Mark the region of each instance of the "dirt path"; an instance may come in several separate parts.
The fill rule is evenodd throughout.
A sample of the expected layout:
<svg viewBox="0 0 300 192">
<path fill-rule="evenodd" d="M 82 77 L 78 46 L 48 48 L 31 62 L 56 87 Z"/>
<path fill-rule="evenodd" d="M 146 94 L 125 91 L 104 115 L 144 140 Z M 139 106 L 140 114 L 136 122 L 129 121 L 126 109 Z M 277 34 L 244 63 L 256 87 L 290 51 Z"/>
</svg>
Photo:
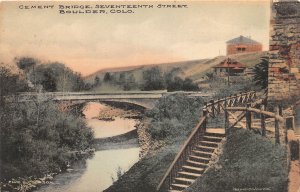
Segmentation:
<svg viewBox="0 0 300 192">
<path fill-rule="evenodd" d="M 295 161 L 291 161 L 291 166 L 289 174 L 289 187 L 288 192 L 300 192 L 300 164 L 299 160 Z"/>
</svg>

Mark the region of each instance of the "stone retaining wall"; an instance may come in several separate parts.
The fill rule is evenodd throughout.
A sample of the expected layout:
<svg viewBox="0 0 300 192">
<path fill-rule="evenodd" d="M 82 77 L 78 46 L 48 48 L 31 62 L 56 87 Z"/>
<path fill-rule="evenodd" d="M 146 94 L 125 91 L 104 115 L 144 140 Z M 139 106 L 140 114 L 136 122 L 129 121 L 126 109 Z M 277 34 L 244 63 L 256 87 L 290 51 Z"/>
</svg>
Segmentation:
<svg viewBox="0 0 300 192">
<path fill-rule="evenodd" d="M 288 98 L 300 94 L 300 48 L 300 2 L 296 1 L 278 1 L 280 2 L 273 3 L 271 8 L 270 39 L 269 64 L 269 73 L 268 77 L 269 82 L 268 89 L 268 100 L 272 102 Z"/>
</svg>

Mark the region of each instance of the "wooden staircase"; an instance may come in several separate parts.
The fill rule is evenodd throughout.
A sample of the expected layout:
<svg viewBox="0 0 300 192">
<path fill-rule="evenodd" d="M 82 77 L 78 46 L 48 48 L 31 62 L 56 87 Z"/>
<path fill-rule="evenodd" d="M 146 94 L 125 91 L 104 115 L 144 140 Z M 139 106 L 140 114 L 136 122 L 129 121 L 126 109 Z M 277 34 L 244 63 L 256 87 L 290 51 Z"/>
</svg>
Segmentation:
<svg viewBox="0 0 300 192">
<path fill-rule="evenodd" d="M 207 127 L 208 119 L 212 118 L 216 118 L 220 114 L 224 114 L 226 107 L 244 106 L 250 102 L 254 104 L 253 102 L 257 100 L 256 92 L 250 91 L 251 92 L 237 94 L 221 99 L 216 100 L 212 100 L 208 103 L 205 103 L 203 109 L 203 114 L 200 118 L 198 124 L 194 128 L 190 135 L 187 139 L 169 167 L 160 182 L 156 189 L 158 191 L 169 191 L 171 192 L 182 191 L 188 187 L 199 177 L 203 174 L 208 167 L 210 161 L 213 153 L 218 146 L 221 141 L 226 135 L 226 129 L 210 128 Z"/>
<path fill-rule="evenodd" d="M 182 191 L 191 185 L 197 178 L 201 176 L 208 167 L 208 164 L 211 159 L 212 155 L 217 147 L 218 147 L 221 141 L 225 136 L 224 129 L 207 129 L 207 130 L 201 140 L 192 147 L 192 151 L 177 173 L 177 175 L 171 183 L 169 190 L 169 192 L 177 192 Z"/>
</svg>

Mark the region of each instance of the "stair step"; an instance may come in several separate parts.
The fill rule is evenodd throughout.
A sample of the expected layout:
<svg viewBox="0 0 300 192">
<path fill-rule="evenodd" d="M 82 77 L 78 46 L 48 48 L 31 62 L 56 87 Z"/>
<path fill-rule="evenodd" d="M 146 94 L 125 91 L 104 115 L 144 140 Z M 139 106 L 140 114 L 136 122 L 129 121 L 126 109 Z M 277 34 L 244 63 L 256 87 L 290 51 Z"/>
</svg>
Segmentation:
<svg viewBox="0 0 300 192">
<path fill-rule="evenodd" d="M 181 177 L 177 177 L 176 179 L 175 177 L 175 180 L 180 182 L 187 183 L 191 184 L 192 183 L 196 180 L 194 179 L 190 179 Z"/>
<path fill-rule="evenodd" d="M 208 163 L 210 160 L 210 158 L 201 157 L 193 155 L 190 155 L 189 158 L 190 160 L 195 159 L 198 161 L 205 163 Z"/>
<path fill-rule="evenodd" d="M 204 141 L 219 142 L 224 138 L 222 137 L 208 136 L 204 136 L 203 139 Z"/>
<path fill-rule="evenodd" d="M 210 158 L 212 154 L 211 152 L 207 152 L 198 150 L 192 150 L 192 152 L 193 152 L 198 156 L 200 156 Z"/>
<path fill-rule="evenodd" d="M 213 137 L 222 138 L 223 138 L 227 135 L 223 134 L 211 133 L 205 133 L 204 137 L 205 136 Z"/>
<path fill-rule="evenodd" d="M 200 144 L 203 145 L 211 147 L 217 147 L 219 143 L 217 142 L 204 141 L 200 141 Z"/>
<path fill-rule="evenodd" d="M 211 152 L 213 152 L 216 148 L 217 147 L 212 147 L 201 145 L 196 145 L 196 149 L 197 148 L 202 151 Z"/>
<path fill-rule="evenodd" d="M 183 171 L 179 172 L 178 173 L 178 174 L 193 178 L 197 178 L 201 176 L 201 174 L 194 173 Z"/>
<path fill-rule="evenodd" d="M 200 168 L 192 166 L 191 166 L 186 165 L 182 166 L 182 168 L 193 171 L 199 172 L 203 172 L 205 170 L 202 168 Z"/>
<path fill-rule="evenodd" d="M 207 164 L 194 161 L 190 160 L 187 160 L 187 163 L 192 164 L 198 166 L 200 166 L 204 168 L 205 166 L 205 169 L 208 165 Z"/>
<path fill-rule="evenodd" d="M 171 184 L 171 189 L 174 189 L 172 188 L 182 190 L 188 187 L 189 187 L 189 185 L 179 184 Z"/>
</svg>

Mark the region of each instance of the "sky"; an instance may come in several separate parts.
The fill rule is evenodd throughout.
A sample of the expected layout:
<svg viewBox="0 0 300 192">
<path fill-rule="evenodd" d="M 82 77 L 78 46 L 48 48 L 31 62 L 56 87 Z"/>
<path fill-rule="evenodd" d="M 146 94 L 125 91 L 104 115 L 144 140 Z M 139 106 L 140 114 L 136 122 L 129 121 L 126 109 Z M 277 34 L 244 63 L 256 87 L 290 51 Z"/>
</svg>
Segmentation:
<svg viewBox="0 0 300 192">
<path fill-rule="evenodd" d="M 12 64 L 15 57 L 27 56 L 36 58 L 43 62 L 62 62 L 72 69 L 85 75 L 107 68 L 181 61 L 208 58 L 212 58 L 219 55 L 226 55 L 226 41 L 241 35 L 249 36 L 253 39 L 262 43 L 264 50 L 268 50 L 270 5 L 268 0 L 236 2 L 230 1 L 152 1 L 136 2 L 132 1 L 96 2 L 0 2 L 0 62 L 6 64 Z M 96 6 L 111 5 L 153 5 L 154 8 L 127 9 L 135 13 L 111 13 L 111 8 L 105 9 L 105 13 L 85 14 L 60 14 L 60 10 L 66 11 L 67 9 L 59 9 L 59 5 L 68 6 L 89 5 L 94 10 L 98 11 L 104 9 Z M 158 8 L 157 4 L 168 5 L 187 5 L 187 8 Z M 55 6 L 51 8 L 37 9 L 30 6 Z M 25 9 L 26 5 L 32 9 Z"/>
</svg>

